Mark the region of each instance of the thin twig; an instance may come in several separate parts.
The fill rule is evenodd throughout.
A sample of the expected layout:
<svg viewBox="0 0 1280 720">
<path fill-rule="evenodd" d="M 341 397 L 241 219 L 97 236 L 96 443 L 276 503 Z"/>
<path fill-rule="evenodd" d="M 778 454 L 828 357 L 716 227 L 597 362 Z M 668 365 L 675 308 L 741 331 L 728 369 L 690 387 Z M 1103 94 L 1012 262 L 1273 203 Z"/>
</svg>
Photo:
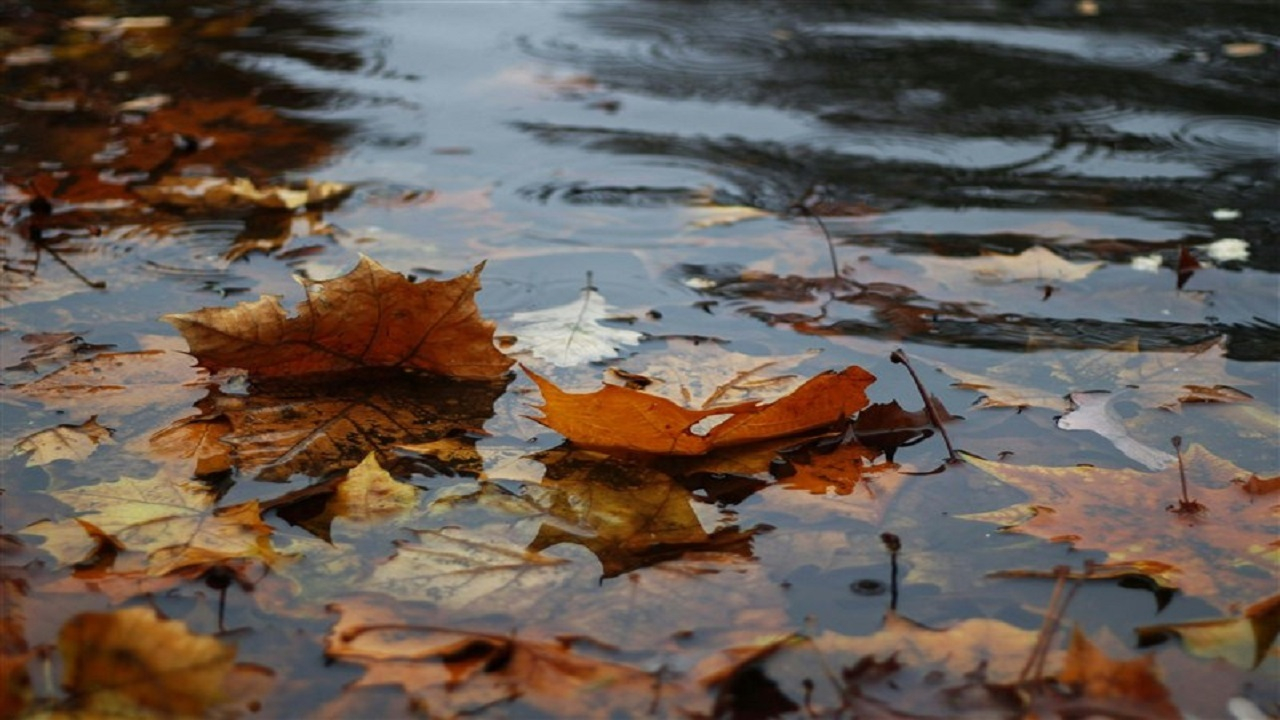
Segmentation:
<svg viewBox="0 0 1280 720">
<path fill-rule="evenodd" d="M 924 406 L 932 424 L 937 428 L 943 439 L 948 451 L 949 462 L 958 463 L 960 459 L 952 444 L 932 397 L 927 391 L 917 374 L 911 365 L 905 352 L 901 349 L 897 349 L 890 354 L 891 361 L 905 366 L 913 380 L 924 403 Z"/>
<path fill-rule="evenodd" d="M 89 287 L 95 289 L 103 290 L 107 287 L 106 283 L 102 281 L 93 281 L 89 279 L 81 273 L 66 260 L 54 249 L 47 244 L 42 243 L 38 243 L 37 248 L 45 250 L 58 262 L 74 276 Z"/>
<path fill-rule="evenodd" d="M 890 588 L 890 611 L 896 612 L 899 595 L 898 575 L 899 577 L 898 553 L 901 548 L 901 540 L 896 534 L 885 532 L 880 535 L 880 539 L 890 554 L 891 569 Z"/>
</svg>

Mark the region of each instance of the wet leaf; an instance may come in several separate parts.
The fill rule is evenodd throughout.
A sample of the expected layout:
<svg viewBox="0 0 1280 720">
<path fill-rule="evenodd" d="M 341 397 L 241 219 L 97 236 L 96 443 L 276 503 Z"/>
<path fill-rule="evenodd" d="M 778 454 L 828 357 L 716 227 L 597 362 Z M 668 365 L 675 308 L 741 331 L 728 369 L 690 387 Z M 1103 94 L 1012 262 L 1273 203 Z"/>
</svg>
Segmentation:
<svg viewBox="0 0 1280 720">
<path fill-rule="evenodd" d="M 339 183 L 307 180 L 298 187 L 278 186 L 258 186 L 246 178 L 191 177 L 163 177 L 154 185 L 134 187 L 133 191 L 146 202 L 203 210 L 218 210 L 251 207 L 290 210 L 337 201 L 352 193 L 351 186 Z"/>
<path fill-rule="evenodd" d="M 200 364 L 208 369 L 241 368 L 254 377 L 284 377 L 371 367 L 396 367 L 463 379 L 495 379 L 503 376 L 513 363 L 493 346 L 493 324 L 481 318 L 473 297 L 479 289 L 480 267 L 449 281 L 424 280 L 416 283 L 364 256 L 349 274 L 327 281 L 302 280 L 308 298 L 298 306 L 298 316 L 289 318 L 274 296 L 228 308 L 207 308 L 196 312 L 164 316 L 183 333 Z"/>
<path fill-rule="evenodd" d="M 58 460 L 83 461 L 88 458 L 100 444 L 111 442 L 113 430 L 99 424 L 96 416 L 78 425 L 65 424 L 34 433 L 19 440 L 14 447 L 15 454 L 28 454 L 27 467 L 45 465 Z"/>
<path fill-rule="evenodd" d="M 493 403 L 505 388 L 505 383 L 459 382 L 441 378 L 409 376 L 395 371 L 314 375 L 300 381 L 281 379 L 257 382 L 247 395 L 236 395 L 214 390 L 198 403 L 201 415 L 180 420 L 152 436 L 153 449 L 170 458 L 187 455 L 211 470 L 230 466 L 264 480 L 283 481 L 296 473 L 316 477 L 353 467 L 373 451 L 379 463 L 387 467 L 395 460 L 395 447 L 438 440 L 453 446 L 460 455 L 475 458 L 473 443 L 464 433 L 480 428 L 493 412 Z M 181 444 L 184 440 L 204 443 L 199 449 Z"/>
<path fill-rule="evenodd" d="M 764 406 L 754 402 L 701 410 L 690 410 L 658 396 L 610 385 L 592 393 L 566 393 L 545 378 L 525 369 L 543 393 L 542 417 L 536 419 L 578 445 L 594 449 L 677 455 L 701 455 L 717 448 L 800 434 L 836 425 L 867 405 L 865 389 L 876 378 L 858 366 L 851 366 L 840 372 L 828 372 L 815 376 L 791 394 Z M 695 425 L 718 414 L 728 418 L 703 434 L 696 434 Z"/>
<path fill-rule="evenodd" d="M 201 483 L 173 480 L 162 475 L 148 479 L 122 478 L 116 481 L 52 492 L 53 496 L 82 514 L 81 518 L 112 538 L 120 547 L 148 555 L 147 573 L 156 577 L 190 566 L 202 566 L 238 558 L 251 558 L 273 563 L 277 557 L 269 542 L 270 528 L 261 521 L 257 500 L 222 508 L 215 508 L 213 494 Z M 40 522 L 26 528 L 24 532 L 47 538 L 51 550 L 68 547 L 67 538 L 87 531 L 74 520 Z M 69 564 L 81 561 L 83 552 L 59 555 L 59 562 Z"/>
<path fill-rule="evenodd" d="M 569 367 L 618 357 L 621 347 L 639 343 L 645 336 L 639 332 L 600 324 L 610 315 L 611 309 L 599 291 L 589 287 L 583 291 L 582 300 L 543 310 L 516 313 L 510 316 L 518 342 L 511 348 L 511 352 L 528 352 L 559 367 Z"/>
<path fill-rule="evenodd" d="M 138 607 L 107 613 L 83 613 L 72 618 L 59 632 L 58 647 L 64 662 L 63 686 L 74 698 L 76 713 L 100 717 L 136 716 L 141 713 L 154 713 L 161 716 L 200 717 L 224 700 L 223 685 L 233 666 L 236 648 L 224 645 L 214 637 L 192 634 L 182 622 L 159 619 L 153 609 Z"/>
<path fill-rule="evenodd" d="M 1194 656 L 1209 658 L 1222 658 L 1238 667 L 1248 669 L 1257 668 L 1269 654 L 1276 655 L 1275 642 L 1280 632 L 1280 595 L 1274 595 L 1245 608 L 1237 617 L 1221 618 L 1144 626 L 1136 628 L 1139 643 L 1144 646 L 1161 642 L 1169 635 L 1177 636 L 1186 650 Z"/>
<path fill-rule="evenodd" d="M 1233 481 L 1247 479 L 1251 474 L 1197 445 L 1184 453 L 1190 497 L 1205 507 L 1204 512 L 1176 513 L 1181 488 L 1177 466 L 1151 472 L 1090 467 L 1053 467 L 999 463 L 968 456 L 967 462 L 1030 495 L 1030 504 L 957 517 L 999 524 L 1007 530 L 1105 552 L 1109 561 L 1130 563 L 1144 561 L 1170 566 L 1178 587 L 1188 593 L 1210 599 L 1220 604 L 1266 592 L 1275 579 L 1280 557 L 1280 542 L 1275 538 L 1274 527 L 1280 508 L 1272 497 L 1251 495 Z"/>
<path fill-rule="evenodd" d="M 402 687 L 419 707 L 430 708 L 433 714 L 464 716 L 508 705 L 517 714 L 532 713 L 563 717 L 598 718 L 647 715 L 659 699 L 654 693 L 655 677 L 636 668 L 600 657 L 602 648 L 585 639 L 559 642 L 459 630 L 419 621 L 394 605 L 356 600 L 330 606 L 341 617 L 325 640 L 326 657 L 364 665 L 365 673 L 354 686 L 395 685 Z M 589 654 L 577 650 L 577 644 L 584 645 Z"/>
<path fill-rule="evenodd" d="M 45 407 L 78 410 L 89 404 L 102 414 L 134 412 L 174 401 L 176 387 L 191 392 L 203 387 L 203 373 L 194 367 L 191 357 L 161 349 L 125 353 L 101 353 L 91 358 L 75 361 L 31 382 L 13 386 L 12 391 L 16 396 L 41 402 Z"/>
<path fill-rule="evenodd" d="M 855 493 L 859 485 L 881 471 L 893 468 L 893 464 L 877 464 L 873 461 L 880 455 L 879 451 L 855 444 L 843 444 L 827 452 L 806 452 L 784 453 L 783 457 L 788 461 L 787 471 L 779 473 L 779 482 L 785 487 L 804 490 L 814 494 L 824 494 L 849 495 Z"/>
<path fill-rule="evenodd" d="M 705 409 L 733 405 L 747 401 L 768 402 L 788 395 L 805 382 L 805 377 L 785 371 L 817 355 L 817 351 L 788 355 L 759 356 L 727 351 L 718 343 L 704 342 L 698 343 L 670 338 L 665 352 L 659 357 L 646 356 L 647 365 L 636 368 L 634 363 L 626 363 L 632 369 L 625 374 L 614 368 L 604 382 L 644 391 L 692 408 Z"/>
<path fill-rule="evenodd" d="M 1151 654 L 1125 661 L 1112 660 L 1092 643 L 1077 626 L 1073 631 L 1062 669 L 1057 675 L 1058 681 L 1072 688 L 1092 706 L 1107 708 L 1109 712 L 1135 717 L 1176 719 L 1182 716 L 1170 699 L 1169 692 L 1156 675 L 1155 659 Z"/>
</svg>

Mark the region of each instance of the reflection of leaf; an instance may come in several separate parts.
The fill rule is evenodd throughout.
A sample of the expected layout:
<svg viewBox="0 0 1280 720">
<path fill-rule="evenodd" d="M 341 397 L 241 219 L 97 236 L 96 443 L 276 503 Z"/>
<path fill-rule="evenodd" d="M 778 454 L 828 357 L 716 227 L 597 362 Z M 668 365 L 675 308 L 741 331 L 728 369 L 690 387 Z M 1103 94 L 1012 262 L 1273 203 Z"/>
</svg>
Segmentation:
<svg viewBox="0 0 1280 720">
<path fill-rule="evenodd" d="M 1081 280 L 1106 263 L 1100 261 L 1073 263 L 1063 259 L 1052 251 L 1042 246 L 1035 246 L 1013 256 L 987 252 L 976 258 L 956 258 L 936 256 L 914 257 L 915 262 L 924 265 L 929 275 L 945 283 L 960 288 L 966 287 L 973 281 L 991 283 L 1025 281 L 1072 282 Z"/>
<path fill-rule="evenodd" d="M 599 323 L 608 317 L 610 309 L 599 291 L 589 288 L 584 291 L 582 300 L 543 310 L 512 314 L 511 321 L 516 327 L 517 343 L 511 348 L 512 352 L 529 351 L 535 356 L 561 367 L 568 367 L 617 357 L 620 346 L 637 344 L 645 336 L 637 331 L 603 325 Z"/>
<path fill-rule="evenodd" d="M 258 187 L 248 178 L 231 178 L 175 176 L 162 178 L 153 185 L 133 188 L 134 192 L 150 203 L 198 208 L 204 210 L 252 207 L 293 210 L 301 207 L 335 201 L 351 193 L 351 187 L 340 183 L 307 181 L 299 187 L 271 186 Z"/>
<path fill-rule="evenodd" d="M 767 405 L 751 402 L 704 410 L 687 409 L 663 398 L 617 386 L 607 386 L 593 393 L 567 393 L 535 373 L 528 373 L 542 391 L 544 403 L 539 421 L 578 445 L 590 448 L 678 455 L 702 455 L 716 448 L 799 434 L 833 425 L 847 418 L 868 404 L 864 389 L 876 379 L 860 367 L 851 366 L 840 372 L 828 372 L 815 376 L 791 394 Z M 694 425 L 715 415 L 727 415 L 727 419 L 704 434 L 695 434 Z"/>
<path fill-rule="evenodd" d="M 828 452 L 808 452 L 783 454 L 788 462 L 787 472 L 781 473 L 779 482 L 786 487 L 805 490 L 814 494 L 850 495 L 858 485 L 881 470 L 892 468 L 891 464 L 876 465 L 871 462 L 879 455 L 878 451 L 854 444 L 843 444 Z"/>
<path fill-rule="evenodd" d="M 354 686 L 399 685 L 422 707 L 430 707 L 434 716 L 461 717 L 501 708 L 502 714 L 584 718 L 605 717 L 636 717 L 653 714 L 655 676 L 630 666 L 599 658 L 599 648 L 583 642 L 593 654 L 582 653 L 569 641 L 550 642 L 500 635 L 454 630 L 427 622 L 416 623 L 408 611 L 383 603 L 355 600 L 330 606 L 342 615 L 325 640 L 326 657 L 364 665 L 366 673 Z"/>
<path fill-rule="evenodd" d="M 1226 340 L 1220 338 L 1176 351 L 1138 352 L 1137 342 L 1112 350 L 1024 354 L 1007 363 L 990 368 L 979 374 L 935 362 L 944 372 L 960 381 L 956 386 L 980 391 L 984 396 L 975 407 L 1044 407 L 1056 410 L 1067 410 L 1063 397 L 1068 391 L 1106 390 L 1129 388 L 1133 399 L 1141 405 L 1154 408 L 1175 409 L 1179 403 L 1208 402 L 1240 402 L 1252 399 L 1247 394 L 1221 384 L 1226 377 Z M 1047 367 L 1053 379 L 1047 383 L 1040 377 Z M 1060 393 L 1044 386 L 1051 383 L 1061 389 Z"/>
<path fill-rule="evenodd" d="M 601 561 L 603 578 L 611 577 L 699 550 L 735 551 L 749 558 L 751 533 L 728 528 L 707 532 L 691 504 L 696 501 L 691 492 L 667 475 L 640 465 L 627 463 L 587 451 L 552 450 L 535 456 L 548 467 L 541 486 L 548 492 L 544 501 L 552 518 L 544 522 L 529 548 L 537 552 L 565 542 L 586 546 Z"/>
<path fill-rule="evenodd" d="M 269 562 L 277 558 L 268 540 L 272 529 L 260 520 L 257 500 L 222 508 L 213 508 L 214 497 L 206 486 L 195 482 L 173 481 L 160 476 L 148 480 L 129 478 L 50 493 L 82 514 L 83 518 L 127 549 L 148 554 L 148 574 L 161 575 L 190 566 L 212 564 L 235 558 L 257 558 Z M 56 540 L 76 531 L 85 532 L 74 520 L 55 522 L 44 521 L 28 527 L 25 532 Z M 58 557 L 62 563 L 78 562 L 81 556 Z M 66 545 L 53 544 L 51 550 Z"/>
<path fill-rule="evenodd" d="M 280 377 L 372 367 L 398 367 L 463 379 L 493 379 L 503 376 L 513 363 L 493 345 L 493 324 L 481 318 L 473 297 L 479 289 L 479 267 L 452 280 L 414 282 L 363 256 L 355 269 L 343 276 L 325 281 L 302 280 L 307 296 L 294 318 L 287 317 L 277 298 L 270 296 L 230 308 L 207 308 L 196 312 L 164 316 L 181 331 L 201 365 L 212 370 L 232 367 L 245 369 L 254 377 Z"/>
<path fill-rule="evenodd" d="M 719 344 L 668 339 L 666 352 L 659 358 L 647 357 L 648 364 L 636 373 L 623 374 L 615 371 L 605 382 L 632 387 L 641 382 L 646 393 L 661 396 L 679 404 L 698 409 L 706 409 L 751 401 L 767 402 L 785 396 L 804 383 L 804 378 L 795 374 L 779 374 L 785 370 L 813 357 L 816 352 L 791 355 L 762 357 L 727 351 Z"/>
<path fill-rule="evenodd" d="M 381 373 L 365 371 L 355 375 L 314 376 L 303 382 L 277 380 L 258 382 L 247 396 L 212 392 L 197 405 L 204 412 L 198 417 L 185 419 L 154 435 L 152 441 L 169 448 L 168 439 L 197 438 L 225 446 L 230 451 L 229 463 L 244 473 L 256 473 L 260 479 L 282 481 L 295 473 L 316 477 L 354 466 L 372 451 L 384 467 L 393 461 L 392 449 L 397 445 L 443 439 L 457 431 L 479 428 L 492 414 L 494 401 L 505 389 L 502 383 L 457 382 L 441 378 L 416 377 L 394 372 Z M 466 436 L 450 440 L 474 457 Z M 210 446 L 207 463 L 220 463 L 215 447 Z"/>
<path fill-rule="evenodd" d="M 1031 506 L 1020 505 L 992 512 L 959 516 L 968 519 L 1002 524 L 1009 530 L 1106 552 L 1109 560 L 1128 562 L 1144 560 L 1167 564 L 1179 569 L 1177 586 L 1190 593 L 1232 602 L 1238 593 L 1255 596 L 1274 583 L 1280 547 L 1273 530 L 1280 508 L 1272 498 L 1251 495 L 1232 481 L 1248 479 L 1250 474 L 1196 445 L 1184 454 L 1190 496 L 1208 508 L 1204 512 L 1183 514 L 1169 510 L 1178 503 L 1180 483 L 1177 466 L 1154 472 L 1083 467 L 1020 466 L 968 457 L 969 463 L 1031 495 Z"/>
<path fill-rule="evenodd" d="M 136 717 L 153 713 L 168 717 L 199 717 L 225 698 L 223 684 L 232 669 L 236 648 L 224 645 L 213 637 L 192 634 L 183 623 L 175 620 L 160 620 L 153 609 L 138 607 L 107 613 L 83 613 L 72 618 L 59 632 L 58 646 L 64 662 L 63 684 L 75 701 L 75 716 L 114 717 Z"/>
<path fill-rule="evenodd" d="M 1158 470 L 1168 466 L 1177 459 L 1172 455 L 1148 446 L 1130 436 L 1121 419 L 1112 406 L 1117 396 L 1107 392 L 1081 393 L 1071 393 L 1070 398 L 1075 407 L 1057 420 L 1057 427 L 1068 430 L 1085 430 L 1097 433 L 1109 440 L 1116 448 L 1135 461 L 1151 470 Z"/>
<path fill-rule="evenodd" d="M 1181 639 L 1183 647 L 1192 654 L 1200 657 L 1225 659 L 1238 667 L 1249 669 L 1256 668 L 1273 650 L 1275 641 L 1280 632 L 1280 595 L 1274 595 L 1244 609 L 1239 617 L 1224 618 L 1144 626 L 1136 629 L 1140 645 L 1147 645 L 1162 641 L 1170 633 Z"/>
<path fill-rule="evenodd" d="M 110 443 L 113 430 L 99 424 L 95 415 L 85 422 L 78 425 L 64 424 L 28 435 L 17 442 L 14 447 L 14 452 L 18 454 L 29 454 L 26 466 L 46 465 L 56 460 L 83 461 L 94 452 L 99 444 Z"/>
</svg>

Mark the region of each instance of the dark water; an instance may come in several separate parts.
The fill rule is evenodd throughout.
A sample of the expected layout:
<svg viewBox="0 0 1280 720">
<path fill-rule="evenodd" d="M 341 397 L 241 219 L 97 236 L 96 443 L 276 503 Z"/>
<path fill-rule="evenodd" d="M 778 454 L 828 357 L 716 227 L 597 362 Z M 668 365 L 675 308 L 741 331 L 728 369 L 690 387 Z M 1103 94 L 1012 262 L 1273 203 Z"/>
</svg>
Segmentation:
<svg viewBox="0 0 1280 720">
<path fill-rule="evenodd" d="M 119 14 L 205 18 L 251 14 L 243 28 L 130 61 L 127 94 L 112 63 L 78 66 L 75 84 L 105 106 L 145 92 L 220 98 L 252 97 L 287 117 L 288 139 L 258 132 L 259 146 L 224 159 L 220 172 L 263 179 L 315 177 L 357 184 L 352 196 L 306 227 L 267 212 L 124 214 L 60 202 L 43 237 L 33 237 L 24 179 L 54 168 L 99 167 L 75 141 L 93 113 L 31 110 L 30 100 L 51 97 L 58 64 L 13 65 L 0 122 L 0 163 L 5 169 L 4 364 L 22 357 L 21 334 L 66 331 L 125 350 L 161 345 L 175 333 L 156 316 L 272 294 L 302 296 L 291 275 L 327 278 L 349 269 L 361 252 L 400 272 L 455 274 L 487 260 L 480 306 L 508 332 L 512 313 L 570 303 L 587 279 L 651 337 L 624 366 L 636 370 L 673 352 L 679 337 L 713 338 L 735 352 L 763 356 L 821 349 L 799 372 L 861 364 L 880 377 L 871 396 L 918 408 L 914 386 L 888 354 L 900 346 L 918 360 L 931 391 L 964 420 L 951 430 L 959 447 L 991 459 L 1008 450 L 1044 464 L 1136 467 L 1103 438 L 1055 429 L 1055 411 L 968 408 L 979 396 L 930 369 L 938 363 L 981 374 L 1020 358 L 1045 358 L 1031 382 L 1050 394 L 1123 387 L 1124 378 L 1062 375 L 1087 352 L 1133 342 L 1144 351 L 1174 351 L 1222 341 L 1221 382 L 1252 394 L 1250 421 L 1220 406 L 1184 406 L 1180 415 L 1133 404 L 1121 409 L 1140 441 L 1164 449 L 1176 433 L 1258 473 L 1275 472 L 1280 319 L 1280 15 L 1272 2 L 641 2 L 613 3 L 267 3 L 251 9 L 228 3 L 129 3 Z M 694 489 L 688 501 L 708 528 L 773 527 L 732 550 L 751 568 L 751 588 L 789 588 L 780 598 L 725 601 L 780 606 L 794 629 L 817 626 L 849 634 L 873 633 L 883 619 L 884 601 L 850 593 L 851 582 L 886 579 L 887 561 L 875 538 L 884 529 L 904 537 L 903 614 L 937 625 L 983 616 L 1037 629 L 1051 585 L 987 581 L 988 571 L 1080 561 L 1062 547 L 943 517 L 1017 503 L 1020 494 L 953 469 L 907 488 L 878 524 L 820 511 L 807 518 L 753 484 Z M 240 608 L 241 658 L 271 667 L 287 681 L 268 708 L 274 717 L 323 707 L 356 672 L 348 665 L 320 666 L 324 619 L 291 620 L 292 637 L 268 611 Z M 556 445 L 558 437 L 526 421 L 529 383 L 519 378 L 486 414 L 481 457 L 500 488 L 537 498 L 519 454 Z M 1129 645 L 1133 626 L 1218 615 L 1214 604 L 1181 594 L 1159 610 L 1155 593 L 1102 584 L 1085 587 L 1066 616 Z M 97 451 L 92 469 L 45 471 L 8 460 L 5 485 L 35 490 L 138 470 L 148 462 L 131 444 L 192 404 L 186 395 L 155 411 L 103 411 L 118 427 L 117 446 Z M 1098 269 L 1073 282 L 986 282 L 936 263 L 1038 247 Z M 55 43 L 58 21 L 94 11 L 75 2 L 54 10 L 1 3 L 21 30 L 11 48 Z M 13 402 L 4 406 L 6 439 L 94 414 Z M 522 518 L 479 502 L 412 526 L 509 524 L 520 538 Z M 475 486 L 420 466 L 415 477 L 443 507 Z M 189 587 L 159 601 L 174 615 L 208 621 L 207 598 Z M 226 481 L 224 503 L 279 496 L 280 487 L 244 476 Z M 384 559 L 397 528 L 344 538 L 370 565 Z M 897 455 L 909 469 L 937 468 L 946 451 L 936 436 Z M 226 250 L 239 240 L 287 232 L 280 249 L 230 260 Z M 1258 674 L 1235 677 L 1241 692 L 1274 712 L 1278 696 Z M 296 580 L 326 603 L 353 589 L 326 587 L 323 573 L 304 566 Z M 1204 262 L 1179 291 L 1174 275 L 1182 247 Z M 572 386 L 592 387 L 603 369 L 584 365 L 557 376 Z M 737 223 L 705 224 L 720 207 L 763 211 Z M 620 576 L 565 590 L 611 598 Z M 1178 702 L 1207 718 L 1222 710 L 1175 688 Z M 39 513 L 8 509 L 4 532 L 18 532 Z M 673 555 L 644 555 L 626 570 L 641 577 Z M 307 539 L 300 529 L 275 521 L 281 539 Z M 601 638 L 644 656 L 625 636 Z M 112 169 L 162 175 L 172 166 Z M 503 620 L 535 626 L 540 612 Z M 1191 676 L 1183 663 L 1170 686 Z"/>
</svg>

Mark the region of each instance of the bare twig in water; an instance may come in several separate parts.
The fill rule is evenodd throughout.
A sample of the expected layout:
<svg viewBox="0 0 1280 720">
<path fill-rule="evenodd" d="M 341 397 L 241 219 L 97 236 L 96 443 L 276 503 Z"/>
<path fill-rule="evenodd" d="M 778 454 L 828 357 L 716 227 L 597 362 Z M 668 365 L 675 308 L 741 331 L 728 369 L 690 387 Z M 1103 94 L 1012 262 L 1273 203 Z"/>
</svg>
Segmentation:
<svg viewBox="0 0 1280 720">
<path fill-rule="evenodd" d="M 925 409 L 932 424 L 937 428 L 943 439 L 947 448 L 949 462 L 956 463 L 960 461 L 942 421 L 942 417 L 934 403 L 932 397 L 927 391 L 909 361 L 908 357 L 902 349 L 897 349 L 891 353 L 890 358 L 892 362 L 904 365 L 912 378 L 924 403 Z"/>
</svg>

